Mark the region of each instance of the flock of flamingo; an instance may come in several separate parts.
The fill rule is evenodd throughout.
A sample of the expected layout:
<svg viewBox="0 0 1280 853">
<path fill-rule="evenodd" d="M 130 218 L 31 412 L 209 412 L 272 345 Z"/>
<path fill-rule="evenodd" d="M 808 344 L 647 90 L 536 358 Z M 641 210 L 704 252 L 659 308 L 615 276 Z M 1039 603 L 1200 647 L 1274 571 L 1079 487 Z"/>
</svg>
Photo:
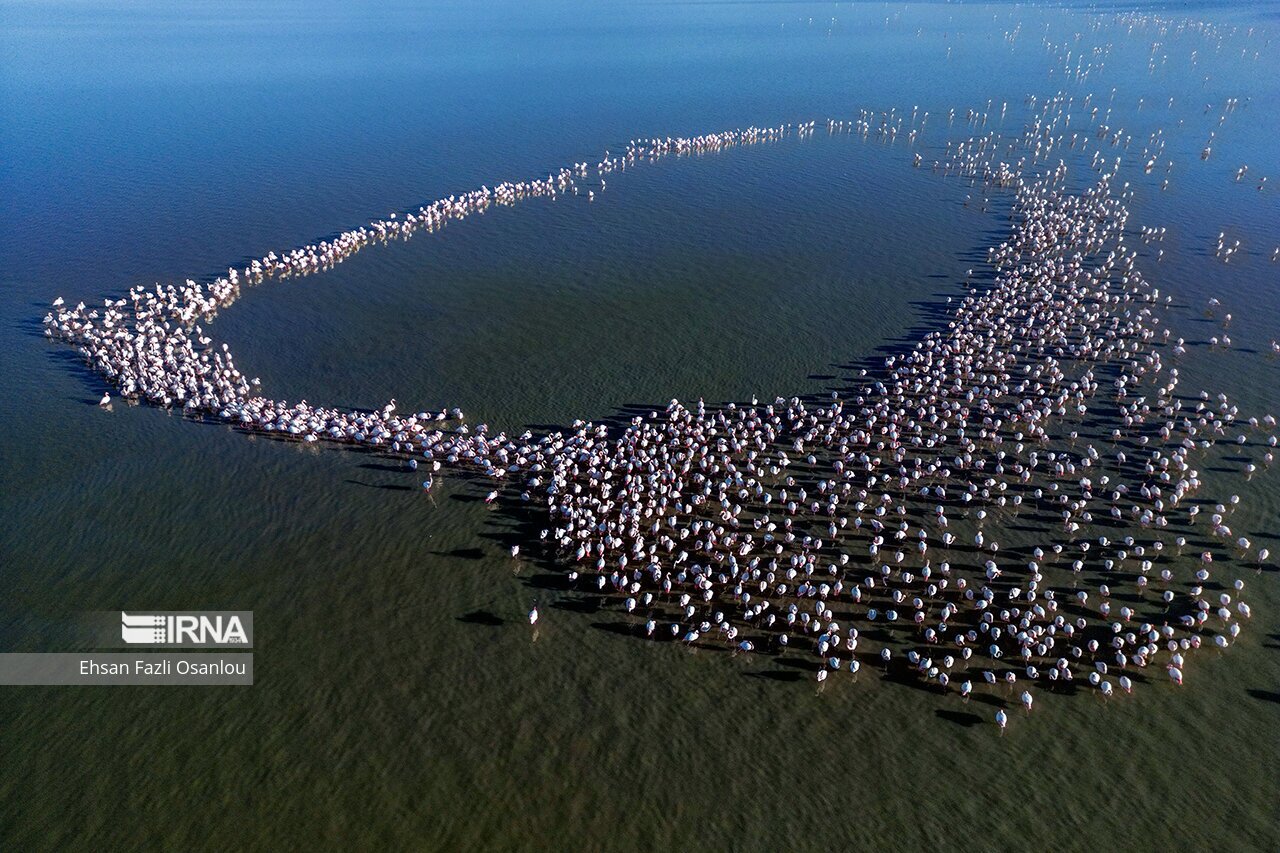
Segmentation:
<svg viewBox="0 0 1280 853">
<path fill-rule="evenodd" d="M 425 490 L 443 468 L 463 468 L 494 480 L 490 503 L 507 493 L 546 510 L 539 546 L 563 567 L 565 587 L 628 615 L 637 637 L 791 660 L 823 689 L 870 666 L 929 690 L 996 705 L 995 722 L 1003 732 L 1015 702 L 1031 713 L 1035 690 L 1092 693 L 1107 701 L 1154 682 L 1184 683 L 1196 654 L 1230 647 L 1250 618 L 1245 569 L 1261 572 L 1270 555 L 1230 528 L 1241 501 L 1235 494 L 1203 495 L 1201 470 L 1212 461 L 1245 478 L 1266 475 L 1277 440 L 1274 416 L 1248 416 L 1219 389 L 1184 389 L 1180 364 L 1191 356 L 1168 322 L 1173 299 L 1147 277 L 1140 247 L 1163 239 L 1165 229 L 1129 225 L 1133 190 L 1120 176 L 1127 136 L 1111 125 L 1111 108 L 1063 94 L 1027 99 L 1025 131 L 1015 137 L 983 130 L 996 106 L 947 114 L 948 126 L 961 118 L 976 135 L 948 142 L 932 168 L 983 190 L 983 203 L 1007 212 L 1007 230 L 938 327 L 831 396 L 669 405 L 616 430 L 585 421 L 538 437 L 469 427 L 458 409 L 401 413 L 394 400 L 375 410 L 350 410 L 268 398 L 203 327 L 251 285 L 318 274 L 365 249 L 530 199 L 597 195 L 608 175 L 659 160 L 810 137 L 818 122 L 629 142 L 622 150 L 530 180 L 482 186 L 297 249 L 267 255 L 210 281 L 134 288 L 96 307 L 57 301 L 45 320 L 46 335 L 74 345 L 117 396 L 296 440 L 359 445 L 428 469 Z M 827 133 L 916 144 L 929 114 L 913 107 L 826 121 Z M 1090 63 L 1052 44 L 1072 81 L 1087 80 Z M 1150 138 L 1136 165 L 1150 174 L 1166 151 L 1159 135 Z M 1220 234 L 1217 254 L 1226 262 L 1240 247 Z M 1232 319 L 1215 299 L 1205 309 L 1225 326 Z"/>
</svg>

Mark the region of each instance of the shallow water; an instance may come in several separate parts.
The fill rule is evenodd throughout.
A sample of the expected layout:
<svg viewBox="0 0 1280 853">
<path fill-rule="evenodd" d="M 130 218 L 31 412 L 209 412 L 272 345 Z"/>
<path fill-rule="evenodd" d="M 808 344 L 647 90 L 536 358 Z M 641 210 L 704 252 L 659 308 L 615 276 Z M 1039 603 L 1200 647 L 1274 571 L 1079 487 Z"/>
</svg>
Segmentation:
<svg viewBox="0 0 1280 853">
<path fill-rule="evenodd" d="M 716 3 L 604 6 L 383 4 L 375 16 L 337 4 L 301 12 L 287 3 L 98 11 L 76 4 L 3 6 L 0 274 L 0 473 L 0 642 L 7 651 L 65 649 L 81 610 L 252 608 L 257 623 L 256 683 L 251 689 L 4 688 L 0 836 L 12 849 L 93 846 L 663 847 L 683 844 L 769 848 L 1095 849 L 1105 844 L 1275 849 L 1280 805 L 1274 730 L 1280 719 L 1280 590 L 1276 572 L 1245 575 L 1256 617 L 1229 653 L 1199 655 L 1182 690 L 1161 684 L 1105 706 L 1088 695 L 1046 696 L 1000 738 L 985 706 L 881 680 L 877 671 L 815 689 L 772 662 L 641 642 L 620 615 L 561 595 L 552 568 L 538 559 L 514 563 L 505 550 L 536 517 L 483 506 L 484 484 L 451 477 L 430 497 L 387 459 L 254 438 L 145 407 L 94 405 L 104 389 L 67 347 L 43 340 L 38 323 L 53 296 L 91 301 L 141 282 L 211 276 L 231 264 L 484 183 L 535 176 L 641 137 L 818 119 L 817 135 L 615 173 L 596 200 L 529 201 L 356 257 L 328 274 L 255 288 L 212 325 L 270 395 L 355 406 L 458 407 L 507 430 L 627 416 L 679 399 L 737 400 L 842 387 L 862 360 L 924 329 L 1003 232 L 999 197 L 981 213 L 981 189 L 910 164 L 913 153 L 940 160 L 946 140 L 1024 127 L 1026 95 L 1093 94 L 1130 135 L 1135 225 L 1167 226 L 1144 270 L 1178 301 L 1177 330 L 1195 344 L 1220 331 L 1202 310 L 1211 295 L 1233 314 L 1231 352 L 1198 346 L 1182 368 L 1186 386 L 1228 390 L 1251 414 L 1276 410 L 1277 361 L 1265 354 L 1279 329 L 1280 172 L 1258 193 L 1255 180 L 1280 164 L 1280 50 L 1275 49 L 1276 3 L 1143 9 L 1216 22 L 1222 35 L 1128 26 L 1088 10 L 1007 5 Z M 932 113 L 917 146 L 825 134 L 822 119 L 892 108 Z M 1280 494 L 1273 471 L 1245 483 L 1208 473 L 1245 499 L 1233 527 L 1275 551 Z M 1088 80 L 1070 80 L 1042 41 L 1108 49 Z M 1148 133 L 1168 136 L 1160 169 L 1136 169 Z M 1212 256 L 1219 230 L 1242 242 L 1243 255 L 1226 266 Z M 536 642 L 522 620 L 533 596 L 545 602 Z M 962 114 L 997 104 L 985 127 L 967 128 Z M 1198 157 L 1210 130 L 1218 134 L 1210 160 Z M 1226 97 L 1244 102 L 1218 126 Z"/>
</svg>

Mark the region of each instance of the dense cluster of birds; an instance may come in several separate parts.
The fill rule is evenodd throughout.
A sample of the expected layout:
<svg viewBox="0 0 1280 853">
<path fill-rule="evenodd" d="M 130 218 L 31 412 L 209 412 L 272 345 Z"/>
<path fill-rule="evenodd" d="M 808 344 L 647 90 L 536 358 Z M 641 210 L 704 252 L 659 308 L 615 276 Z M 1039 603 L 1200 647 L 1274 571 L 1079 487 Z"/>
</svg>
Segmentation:
<svg viewBox="0 0 1280 853">
<path fill-rule="evenodd" d="M 968 698 L 979 684 L 1010 688 L 1020 681 L 1065 688 L 1080 677 L 1104 697 L 1131 690 L 1154 670 L 1181 685 L 1190 653 L 1206 644 L 1226 649 L 1251 614 L 1239 576 L 1219 581 L 1214 553 L 1243 557 L 1252 545 L 1226 524 L 1240 501 L 1213 504 L 1206 524 L 1195 458 L 1226 438 L 1236 447 L 1262 444 L 1267 465 L 1276 442 L 1273 417 L 1243 422 L 1226 396 L 1201 393 L 1193 402 L 1178 395 L 1179 371 L 1160 354 L 1171 334 L 1160 323 L 1160 292 L 1146 282 L 1122 240 L 1128 211 L 1109 174 L 1078 196 L 1061 191 L 1066 171 L 1061 167 L 1017 187 L 1012 234 L 989 254 L 998 276 L 986 291 L 970 290 L 943 330 L 927 334 L 909 354 L 888 358 L 883 376 L 822 403 L 792 398 L 713 409 L 672 404 L 612 439 L 600 426 L 553 438 L 537 452 L 530 487 L 547 491 L 552 523 L 546 535 L 574 567 L 570 582 L 602 590 L 645 619 L 644 634 L 693 644 L 726 643 L 740 653 L 810 654 L 817 681 L 846 670 L 855 676 L 866 661 L 904 668 L 921 683 Z M 1015 518 L 1044 538 L 1029 548 L 1002 549 L 996 535 Z M 1192 577 L 1177 576 L 1187 549 L 1201 549 Z M 1050 584 L 1049 568 L 1068 571 L 1069 586 Z M 902 662 L 893 653 L 904 638 L 911 648 Z"/>
<path fill-rule="evenodd" d="M 568 588 L 627 614 L 640 637 L 781 657 L 809 670 L 820 685 L 869 664 L 924 688 L 993 702 L 1001 729 L 1008 723 L 1002 690 L 1032 710 L 1032 687 L 1068 692 L 1087 688 L 1106 700 L 1154 679 L 1182 684 L 1196 650 L 1229 647 L 1250 617 L 1241 568 L 1270 557 L 1228 526 L 1240 498 L 1206 499 L 1198 466 L 1218 447 L 1251 454 L 1238 475 L 1250 478 L 1273 463 L 1276 420 L 1245 417 L 1224 393 L 1182 393 L 1178 362 L 1188 351 L 1164 320 L 1172 300 L 1146 279 L 1126 235 L 1144 244 L 1163 240 L 1164 228 L 1129 227 L 1131 189 L 1118 178 L 1121 158 L 1103 152 L 1130 144 L 1097 104 L 1061 94 L 1025 102 L 1033 116 L 1019 138 L 983 131 L 996 104 L 959 113 L 977 135 L 947 144 L 934 169 L 1005 201 L 1009 233 L 987 251 L 986 283 L 970 278 L 944 325 L 826 399 L 786 397 L 714 406 L 676 402 L 618 429 L 585 422 L 538 437 L 471 428 L 458 409 L 401 413 L 394 399 L 379 410 L 357 411 L 269 399 L 202 328 L 248 285 L 315 274 L 369 246 L 428 232 L 498 205 L 604 189 L 607 174 L 668 156 L 696 155 L 813 134 L 816 122 L 630 142 L 622 150 L 527 181 L 509 182 L 448 197 L 289 252 L 272 253 L 206 283 L 140 287 L 94 308 L 57 301 L 45 320 L 46 334 L 77 346 L 89 364 L 123 397 L 298 440 L 362 445 L 429 469 L 425 490 L 444 466 L 465 468 L 499 481 L 485 500 L 498 500 L 507 481 L 525 502 L 547 508 L 542 544 L 564 567 Z M 827 131 L 915 143 L 929 115 L 916 107 L 827 120 Z M 1086 156 L 1093 178 L 1074 182 L 1061 153 Z M 1164 140 L 1153 134 L 1140 158 L 1149 174 L 1164 151 Z M 1083 111 L 1095 132 L 1070 131 L 1072 109 Z M 1078 80 L 1087 72 L 1080 57 L 1060 48 Z M 1218 255 L 1225 261 L 1239 247 L 1219 235 Z"/>
</svg>

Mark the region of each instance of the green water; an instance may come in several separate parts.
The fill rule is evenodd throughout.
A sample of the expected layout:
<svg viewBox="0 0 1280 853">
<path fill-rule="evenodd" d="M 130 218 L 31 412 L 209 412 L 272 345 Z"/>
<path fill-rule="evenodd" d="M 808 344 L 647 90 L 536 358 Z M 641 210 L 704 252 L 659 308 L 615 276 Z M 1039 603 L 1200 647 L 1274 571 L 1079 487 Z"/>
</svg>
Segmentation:
<svg viewBox="0 0 1280 853">
<path fill-rule="evenodd" d="M 815 392 L 844 383 L 864 358 L 931 325 L 1005 224 L 973 203 L 981 190 L 910 165 L 913 150 L 938 160 L 947 141 L 990 130 L 1023 131 L 1025 95 L 1094 94 L 1134 138 L 1124 156 L 1135 168 L 1148 133 L 1163 127 L 1172 172 L 1131 170 L 1135 222 L 1169 228 L 1143 269 L 1176 303 L 1177 331 L 1195 343 L 1220 332 L 1202 310 L 1209 295 L 1234 314 L 1230 352 L 1198 347 L 1181 367 L 1185 389 L 1227 390 L 1247 414 L 1277 413 L 1277 363 L 1267 345 L 1280 331 L 1278 171 L 1260 193 L 1255 181 L 1280 163 L 1280 71 L 1275 4 L 1162 11 L 1220 23 L 1221 34 L 1127 26 L 1107 12 L 1005 5 L 757 4 L 384 8 L 376 15 L 275 6 L 163 8 L 4 7 L 3 193 L 0 448 L 0 641 L 5 651 L 66 651 L 82 610 L 223 608 L 255 611 L 255 685 L 249 688 L 0 688 L 0 842 L 5 849 L 268 848 L 773 849 L 1276 849 L 1280 816 L 1280 590 L 1276 570 L 1243 572 L 1255 616 L 1230 651 L 1197 654 L 1184 688 L 1158 683 L 1114 700 L 1045 694 L 1000 737 L 985 705 L 885 681 L 871 666 L 818 692 L 771 661 L 645 642 L 559 589 L 555 567 L 535 553 L 516 563 L 506 551 L 539 517 L 478 501 L 489 486 L 452 477 L 426 497 L 396 464 L 367 454 L 286 444 L 140 407 L 94 405 L 103 388 L 68 349 L 40 337 L 39 320 L 53 296 L 89 301 L 137 282 L 211 276 L 230 264 L 482 183 L 538 175 L 638 137 L 818 118 L 816 137 L 646 166 L 611 177 L 596 203 L 532 201 L 358 256 L 329 274 L 256 288 L 213 324 L 269 395 L 356 406 L 462 407 L 473 420 L 516 429 L 630 415 L 679 399 L 716 401 Z M 1205 494 L 1240 493 L 1232 529 L 1279 552 L 1275 471 L 1249 480 L 1209 470 Z M 821 119 L 916 105 L 932 114 L 918 146 L 825 135 Z M 1066 80 L 1042 38 L 1106 60 L 1086 81 Z M 977 130 L 943 118 L 991 99 L 1011 106 Z M 1246 247 L 1229 266 L 1212 258 L 1219 230 Z M 535 638 L 523 617 L 536 596 L 544 614 Z M 1219 126 L 1224 98 L 1246 101 Z M 1211 130 L 1215 155 L 1198 158 Z"/>
</svg>

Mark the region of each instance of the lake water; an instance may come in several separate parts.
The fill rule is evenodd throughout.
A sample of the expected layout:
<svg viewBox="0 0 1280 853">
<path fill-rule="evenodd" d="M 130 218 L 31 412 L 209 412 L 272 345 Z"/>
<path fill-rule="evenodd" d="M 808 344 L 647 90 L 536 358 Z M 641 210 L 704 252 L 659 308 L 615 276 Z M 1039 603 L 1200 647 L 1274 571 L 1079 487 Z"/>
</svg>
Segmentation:
<svg viewBox="0 0 1280 853">
<path fill-rule="evenodd" d="M 1141 4 L 1143 19 L 1121 19 L 1125 6 L 922 3 L 392 3 L 268 3 L 0 4 L 0 477 L 0 649 L 67 651 L 82 610 L 253 609 L 256 681 L 252 688 L 2 688 L 0 839 L 6 849 L 170 848 L 881 849 L 1277 849 L 1280 821 L 1280 574 L 1247 575 L 1255 617 L 1229 654 L 1205 653 L 1183 690 L 1161 684 L 1122 702 L 1049 695 L 1002 737 L 955 700 L 866 674 L 823 691 L 780 676 L 768 661 L 647 643 L 559 591 L 551 563 L 510 559 L 532 517 L 481 503 L 487 484 L 452 476 L 426 497 L 414 477 L 383 457 L 265 440 L 148 407 L 95 405 L 105 387 L 70 348 L 43 338 L 40 322 L 54 296 L 91 302 L 140 284 L 197 278 L 456 192 L 598 159 L 634 139 L 818 120 L 816 135 L 693 158 L 671 158 L 613 175 L 596 199 L 533 200 L 362 254 L 329 273 L 254 289 L 212 325 L 271 396 L 356 407 L 463 408 L 472 420 L 519 431 L 644 413 L 674 398 L 715 402 L 818 392 L 839 385 L 865 360 L 920 333 L 1005 231 L 998 197 L 984 213 L 981 188 L 910 163 L 942 159 L 947 142 L 995 130 L 1017 137 L 1031 114 L 1026 97 L 1092 96 L 1127 135 L 1135 222 L 1169 229 L 1164 241 L 1146 248 L 1148 278 L 1178 300 L 1179 333 L 1199 343 L 1218 330 L 1202 309 L 1212 295 L 1234 314 L 1231 351 L 1199 347 L 1184 383 L 1229 391 L 1244 411 L 1277 413 L 1280 264 L 1280 3 Z M 916 144 L 825 133 L 824 120 L 892 109 L 931 114 Z M 1230 486 L 1245 499 L 1233 527 L 1276 552 L 1280 491 L 1274 473 Z M 1157 129 L 1166 139 L 1159 169 L 1143 174 L 1140 153 Z M 1229 265 L 1213 257 L 1219 231 L 1243 247 Z M 534 596 L 545 613 L 535 642 L 523 618 Z"/>
</svg>

